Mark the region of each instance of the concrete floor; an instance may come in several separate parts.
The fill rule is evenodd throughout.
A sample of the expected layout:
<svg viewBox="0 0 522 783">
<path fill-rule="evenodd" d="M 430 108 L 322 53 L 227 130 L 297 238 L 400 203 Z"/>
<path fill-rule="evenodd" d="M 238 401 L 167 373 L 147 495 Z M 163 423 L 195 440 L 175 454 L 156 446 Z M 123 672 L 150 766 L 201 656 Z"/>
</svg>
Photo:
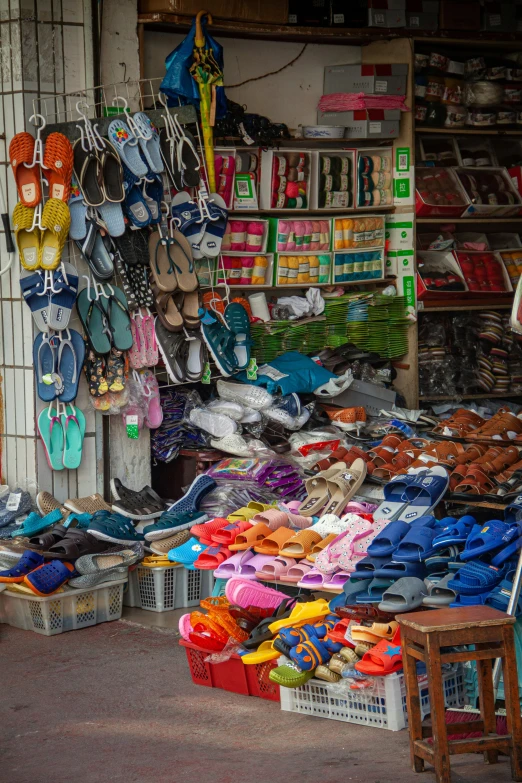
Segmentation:
<svg viewBox="0 0 522 783">
<path fill-rule="evenodd" d="M 2 754 L 0 780 L 12 783 L 109 783 L 120 781 L 127 783 L 244 783 L 337 783 L 356 780 L 366 783 L 435 783 L 433 774 L 416 775 L 410 769 L 407 731 L 393 732 L 281 712 L 277 703 L 193 685 L 183 649 L 178 646 L 176 632 L 178 612 L 158 613 L 127 609 L 123 620 L 49 638 L 0 625 L 2 655 L 0 715 Z M 494 766 L 484 766 L 481 755 L 454 757 L 452 783 L 504 783 L 511 779 L 506 758 Z"/>
</svg>

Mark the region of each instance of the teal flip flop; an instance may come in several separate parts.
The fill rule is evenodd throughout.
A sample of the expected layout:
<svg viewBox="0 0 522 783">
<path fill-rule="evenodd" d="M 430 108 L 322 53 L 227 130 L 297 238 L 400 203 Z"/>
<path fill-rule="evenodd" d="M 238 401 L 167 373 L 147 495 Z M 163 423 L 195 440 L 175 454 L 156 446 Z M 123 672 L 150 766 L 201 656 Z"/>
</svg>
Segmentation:
<svg viewBox="0 0 522 783">
<path fill-rule="evenodd" d="M 131 350 L 133 343 L 133 339 L 131 329 L 131 323 L 127 300 L 122 290 L 116 286 L 110 286 L 113 293 L 99 298 L 106 313 L 109 326 L 112 337 L 112 344 L 118 350 L 122 351 Z"/>
<path fill-rule="evenodd" d="M 84 288 L 79 294 L 76 303 L 78 314 L 89 340 L 91 346 L 96 353 L 101 355 L 108 354 L 111 349 L 111 333 L 108 322 L 107 314 L 100 300 L 95 298 L 89 299 L 89 288 Z"/>
<path fill-rule="evenodd" d="M 79 408 L 72 405 L 67 405 L 65 409 L 66 412 L 60 416 L 61 421 L 64 434 L 63 467 L 72 470 L 77 469 L 80 465 L 82 457 L 83 443 L 86 426 L 86 422 L 84 414 Z"/>
<path fill-rule="evenodd" d="M 224 319 L 227 326 L 235 338 L 234 352 L 238 362 L 238 370 L 244 370 L 249 366 L 250 360 L 252 343 L 250 329 L 250 322 L 248 314 L 244 307 L 239 303 L 231 303 L 227 305 L 224 314 Z"/>
<path fill-rule="evenodd" d="M 52 415 L 52 405 L 43 409 L 39 415 L 37 424 L 39 433 L 43 443 L 46 459 L 51 470 L 63 470 L 64 432 L 60 417 L 56 415 Z"/>
</svg>

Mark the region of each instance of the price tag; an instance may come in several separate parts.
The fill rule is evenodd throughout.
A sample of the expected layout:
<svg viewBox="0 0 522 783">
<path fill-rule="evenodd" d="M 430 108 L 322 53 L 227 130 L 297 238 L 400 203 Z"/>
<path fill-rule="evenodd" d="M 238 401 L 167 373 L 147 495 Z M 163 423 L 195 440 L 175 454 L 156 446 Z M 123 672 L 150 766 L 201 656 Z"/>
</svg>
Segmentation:
<svg viewBox="0 0 522 783">
<path fill-rule="evenodd" d="M 10 493 L 6 505 L 6 511 L 17 511 L 19 507 L 21 498 L 21 493 Z"/>
<path fill-rule="evenodd" d="M 247 368 L 247 379 L 253 381 L 257 380 L 257 374 L 258 366 L 255 358 L 252 357 L 249 364 Z"/>
<path fill-rule="evenodd" d="M 370 134 L 379 134 L 381 133 L 381 129 L 382 127 L 381 122 L 370 122 L 369 125 L 369 130 Z"/>
<path fill-rule="evenodd" d="M 201 380 L 202 384 L 207 384 L 207 385 L 211 383 L 211 374 L 210 365 L 208 361 L 205 364 L 204 371 Z"/>
<path fill-rule="evenodd" d="M 127 415 L 125 418 L 126 425 L 127 437 L 131 439 L 139 439 L 138 416 L 136 415 Z"/>
<path fill-rule="evenodd" d="M 387 89 L 387 82 L 382 80 L 377 80 L 375 83 L 375 92 L 378 93 L 386 93 Z"/>
</svg>

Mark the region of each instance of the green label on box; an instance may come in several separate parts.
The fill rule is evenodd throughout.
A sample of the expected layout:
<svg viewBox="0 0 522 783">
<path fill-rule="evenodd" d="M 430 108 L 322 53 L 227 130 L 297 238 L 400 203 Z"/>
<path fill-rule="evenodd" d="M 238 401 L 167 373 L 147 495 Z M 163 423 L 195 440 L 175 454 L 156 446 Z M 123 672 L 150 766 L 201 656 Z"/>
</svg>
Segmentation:
<svg viewBox="0 0 522 783">
<path fill-rule="evenodd" d="M 130 113 L 130 109 L 127 107 L 125 110 L 123 107 L 115 106 L 105 106 L 103 110 L 104 117 L 112 117 L 122 113 Z"/>
<path fill-rule="evenodd" d="M 255 358 L 252 357 L 249 364 L 247 368 L 247 379 L 253 381 L 257 380 L 257 374 L 258 366 Z"/>
<path fill-rule="evenodd" d="M 394 195 L 396 199 L 405 199 L 409 198 L 411 194 L 410 183 L 410 179 L 394 179 Z"/>
<path fill-rule="evenodd" d="M 415 280 L 414 276 L 409 275 L 402 278 L 402 291 L 403 295 L 406 299 L 407 306 L 410 307 L 415 308 L 416 299 L 415 284 Z"/>
<path fill-rule="evenodd" d="M 139 439 L 138 416 L 136 415 L 127 415 L 125 418 L 127 437 L 131 439 Z"/>
</svg>

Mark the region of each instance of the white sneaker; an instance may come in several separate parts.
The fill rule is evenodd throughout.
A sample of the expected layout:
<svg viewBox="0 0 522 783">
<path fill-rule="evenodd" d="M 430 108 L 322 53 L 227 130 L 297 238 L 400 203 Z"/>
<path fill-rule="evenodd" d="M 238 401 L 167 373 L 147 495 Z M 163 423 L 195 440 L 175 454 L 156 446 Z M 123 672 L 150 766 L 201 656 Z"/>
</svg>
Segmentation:
<svg viewBox="0 0 522 783">
<path fill-rule="evenodd" d="M 211 446 L 226 453 L 242 457 L 250 457 L 252 454 L 249 444 L 241 435 L 235 434 L 231 434 L 219 439 L 211 439 Z"/>
<path fill-rule="evenodd" d="M 257 410 L 262 410 L 269 407 L 273 401 L 273 396 L 261 387 L 248 384 L 235 383 L 227 381 L 217 380 L 217 389 L 219 396 L 223 399 L 232 401 Z"/>
<path fill-rule="evenodd" d="M 296 426 L 297 418 L 292 416 L 286 411 L 281 408 L 276 407 L 272 407 L 263 411 L 264 415 L 269 419 L 278 423 L 282 424 L 285 428 L 292 429 Z"/>
<path fill-rule="evenodd" d="M 246 409 L 238 403 L 226 400 L 217 399 L 210 401 L 207 405 L 207 409 L 217 414 L 222 414 L 235 421 L 242 421 Z"/>
<path fill-rule="evenodd" d="M 209 433 L 213 436 L 219 438 L 232 435 L 237 431 L 237 423 L 227 416 L 213 412 L 203 408 L 195 408 L 190 411 L 189 418 L 190 422 L 201 429 Z"/>
</svg>

